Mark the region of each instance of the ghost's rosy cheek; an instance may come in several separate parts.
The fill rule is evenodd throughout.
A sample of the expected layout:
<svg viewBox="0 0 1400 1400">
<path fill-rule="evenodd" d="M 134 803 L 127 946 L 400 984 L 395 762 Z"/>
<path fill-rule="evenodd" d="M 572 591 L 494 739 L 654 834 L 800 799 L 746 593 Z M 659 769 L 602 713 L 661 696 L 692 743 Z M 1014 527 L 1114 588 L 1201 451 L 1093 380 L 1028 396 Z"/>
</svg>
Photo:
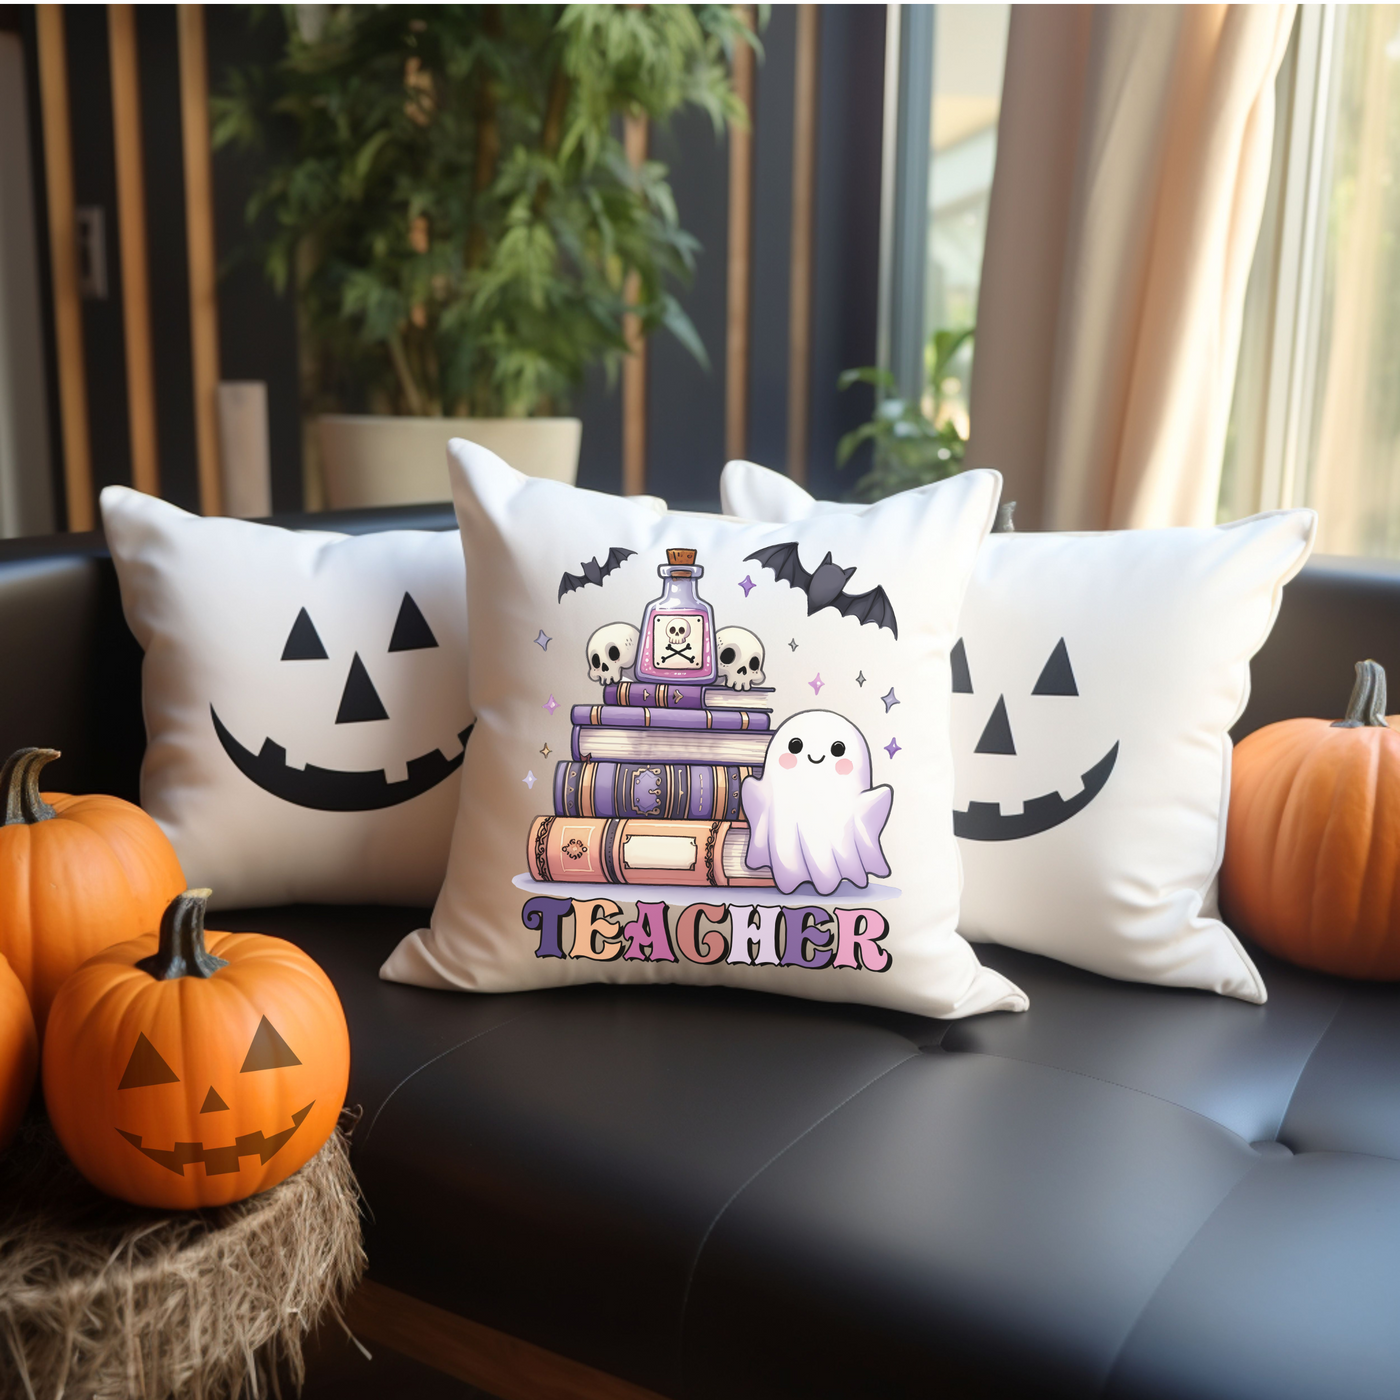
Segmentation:
<svg viewBox="0 0 1400 1400">
<path fill-rule="evenodd" d="M 780 765 L 786 769 L 791 769 L 795 767 L 798 760 L 795 754 L 788 752 L 780 755 L 779 760 Z"/>
<path fill-rule="evenodd" d="M 844 776 L 850 774 L 853 770 L 854 766 L 852 760 L 845 758 L 840 758 L 835 765 L 835 771 L 840 775 Z"/>
</svg>

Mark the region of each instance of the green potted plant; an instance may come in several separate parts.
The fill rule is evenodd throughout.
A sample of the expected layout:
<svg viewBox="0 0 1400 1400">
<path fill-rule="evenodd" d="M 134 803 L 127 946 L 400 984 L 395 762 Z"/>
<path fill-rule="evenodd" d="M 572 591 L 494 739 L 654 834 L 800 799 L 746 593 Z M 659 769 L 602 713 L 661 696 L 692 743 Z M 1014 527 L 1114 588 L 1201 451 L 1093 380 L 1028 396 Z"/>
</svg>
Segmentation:
<svg viewBox="0 0 1400 1400">
<path fill-rule="evenodd" d="M 838 445 L 838 466 L 845 466 L 862 442 L 871 441 L 874 449 L 872 468 L 854 485 L 853 494 L 857 500 L 872 501 L 950 476 L 962 469 L 967 443 L 966 417 L 955 410 L 954 399 L 964 385 L 954 374 L 955 362 L 966 346 L 969 354 L 975 328 L 934 330 L 924 348 L 925 391 L 919 401 L 901 398 L 896 380 L 888 370 L 868 366 L 844 371 L 837 382 L 842 391 L 857 383 L 873 384 L 879 397 L 871 419 L 844 435 Z"/>
<path fill-rule="evenodd" d="M 699 245 L 680 225 L 663 164 L 629 163 L 621 137 L 626 118 L 662 121 L 690 104 L 709 112 L 716 129 L 748 118 L 729 81 L 734 46 L 758 41 L 733 6 L 408 6 L 282 7 L 286 49 L 276 66 L 231 71 L 214 103 L 215 143 L 264 144 L 275 151 L 247 212 L 269 232 L 263 252 L 274 285 L 297 287 L 306 407 L 317 420 L 329 505 L 383 504 L 445 497 L 444 443 L 453 435 L 471 436 L 528 472 L 573 479 L 581 426 L 564 413 L 588 366 L 601 361 L 613 372 L 628 348 L 629 317 L 641 336 L 665 326 L 704 362 L 699 336 L 669 288 L 689 278 Z"/>
</svg>

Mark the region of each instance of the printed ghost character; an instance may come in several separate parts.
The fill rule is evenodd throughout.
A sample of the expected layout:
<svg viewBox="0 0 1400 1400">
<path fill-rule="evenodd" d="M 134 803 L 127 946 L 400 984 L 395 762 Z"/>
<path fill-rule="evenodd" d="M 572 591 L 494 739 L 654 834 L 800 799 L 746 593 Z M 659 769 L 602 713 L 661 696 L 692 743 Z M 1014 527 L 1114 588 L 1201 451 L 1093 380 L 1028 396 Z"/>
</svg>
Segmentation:
<svg viewBox="0 0 1400 1400">
<path fill-rule="evenodd" d="M 762 685 L 765 678 L 763 667 L 765 653 L 761 640 L 750 631 L 741 627 L 728 627 L 717 630 L 716 639 L 720 677 L 722 684 L 732 689 L 743 691 Z"/>
<path fill-rule="evenodd" d="M 863 889 L 870 875 L 885 877 L 891 874 L 879 840 L 890 813 L 893 794 L 888 784 L 872 788 L 870 751 L 862 734 L 847 718 L 828 710 L 809 710 L 790 717 L 775 732 L 767 748 L 762 777 L 744 780 L 741 803 L 751 831 L 745 864 L 752 870 L 768 866 L 780 891 L 786 896 L 808 880 L 823 897 L 833 893 L 844 878 Z"/>
<path fill-rule="evenodd" d="M 628 623 L 614 622 L 598 628 L 589 639 L 586 650 L 586 656 L 589 663 L 589 680 L 606 686 L 622 680 L 634 678 L 633 666 L 640 635 L 637 628 Z"/>
</svg>

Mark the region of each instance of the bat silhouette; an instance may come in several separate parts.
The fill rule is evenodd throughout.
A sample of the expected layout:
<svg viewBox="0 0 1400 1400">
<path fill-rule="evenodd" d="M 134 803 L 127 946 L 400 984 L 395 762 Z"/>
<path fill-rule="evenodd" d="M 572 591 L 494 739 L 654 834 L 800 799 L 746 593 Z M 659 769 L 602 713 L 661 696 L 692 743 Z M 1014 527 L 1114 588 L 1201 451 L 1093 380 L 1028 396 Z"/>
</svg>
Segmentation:
<svg viewBox="0 0 1400 1400">
<path fill-rule="evenodd" d="M 580 564 L 581 574 L 564 573 L 560 584 L 558 597 L 561 601 L 564 595 L 590 584 L 601 586 L 607 576 L 637 551 L 620 547 L 611 547 L 608 553 L 606 562 L 600 565 L 595 557 Z"/>
<path fill-rule="evenodd" d="M 857 569 L 835 565 L 829 551 L 814 573 L 809 573 L 801 566 L 797 542 L 788 542 L 756 551 L 747 558 L 772 571 L 775 577 L 808 595 L 808 616 L 826 608 L 835 608 L 844 616 L 855 616 L 861 624 L 873 623 L 898 635 L 895 613 L 883 588 L 877 587 L 865 593 L 853 594 L 845 591 L 845 586 Z"/>
</svg>

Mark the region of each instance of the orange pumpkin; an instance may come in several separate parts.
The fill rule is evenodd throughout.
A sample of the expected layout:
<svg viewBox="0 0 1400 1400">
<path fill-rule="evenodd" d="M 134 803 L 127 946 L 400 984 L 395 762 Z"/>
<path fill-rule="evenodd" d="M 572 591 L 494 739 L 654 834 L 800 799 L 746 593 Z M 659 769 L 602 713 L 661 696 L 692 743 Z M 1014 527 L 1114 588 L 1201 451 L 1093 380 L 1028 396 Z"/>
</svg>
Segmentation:
<svg viewBox="0 0 1400 1400">
<path fill-rule="evenodd" d="M 156 934 L 104 949 L 75 972 L 55 997 L 44 1042 L 42 1084 L 51 1123 L 73 1162 L 95 1187 L 134 1204 L 164 1208 L 191 1208 L 227 1204 L 271 1187 L 301 1167 L 321 1148 L 335 1127 L 349 1080 L 349 1039 L 343 1011 L 331 982 L 313 960 L 284 940 L 250 933 L 210 932 L 203 930 L 209 890 L 188 890 L 172 901 Z"/>
<path fill-rule="evenodd" d="M 27 1107 L 33 1088 L 38 1062 L 38 1044 L 35 1026 L 28 1000 L 23 988 L 4 956 L 0 954 L 0 1152 L 8 1145 Z"/>
<path fill-rule="evenodd" d="M 1400 979 L 1400 732 L 1385 721 L 1386 680 L 1383 668 L 1369 660 L 1357 664 L 1357 678 L 1345 719 L 1331 723 L 1318 719 L 1294 719 L 1267 726 L 1246 737 L 1235 750 L 1225 855 L 1221 875 L 1221 906 L 1234 927 L 1277 955 L 1302 966 L 1350 977 L 1383 980 Z"/>
<path fill-rule="evenodd" d="M 66 977 L 87 958 L 111 944 L 157 929 L 163 909 L 186 885 L 175 850 L 154 820 L 138 807 L 110 795 L 73 796 L 39 792 L 39 772 L 60 754 L 53 749 L 27 748 L 13 753 L 0 772 L 0 797 L 5 807 L 0 833 L 0 947 L 27 992 L 41 1037 L 54 995 Z"/>
</svg>

